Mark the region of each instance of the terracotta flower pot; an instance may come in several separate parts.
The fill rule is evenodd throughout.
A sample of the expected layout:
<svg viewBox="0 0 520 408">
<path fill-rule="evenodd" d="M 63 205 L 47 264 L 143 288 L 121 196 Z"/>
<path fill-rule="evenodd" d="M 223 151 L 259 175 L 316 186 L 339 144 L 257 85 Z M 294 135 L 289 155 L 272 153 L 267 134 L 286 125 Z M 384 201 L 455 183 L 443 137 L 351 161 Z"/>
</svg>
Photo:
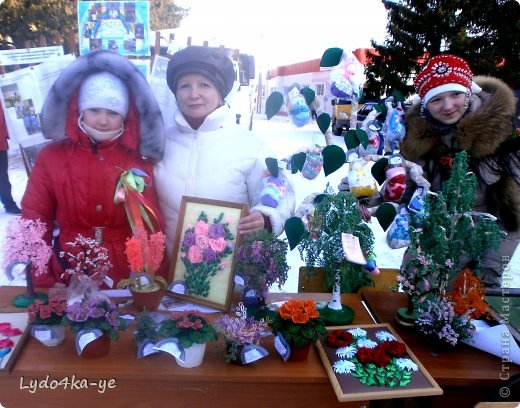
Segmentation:
<svg viewBox="0 0 520 408">
<path fill-rule="evenodd" d="M 181 367 L 188 368 L 198 367 L 202 363 L 206 347 L 206 343 L 199 344 L 195 343 L 190 347 L 185 349 L 185 357 L 184 362 L 177 358 L 176 359 L 177 364 Z"/>
<path fill-rule="evenodd" d="M 308 357 L 312 343 L 308 343 L 307 345 L 301 348 L 299 348 L 291 347 L 291 353 L 287 361 L 294 362 L 298 362 L 306 360 Z"/>
<path fill-rule="evenodd" d="M 103 334 L 103 335 L 94 340 L 86 345 L 81 352 L 80 356 L 86 358 L 91 359 L 103 357 L 109 354 L 111 344 L 111 340 L 107 335 Z"/>
<path fill-rule="evenodd" d="M 155 311 L 159 306 L 161 301 L 164 296 L 165 290 L 161 288 L 151 291 L 141 292 L 143 291 L 137 291 L 130 287 L 130 291 L 135 305 L 139 311 L 147 310 L 150 311 Z"/>
</svg>

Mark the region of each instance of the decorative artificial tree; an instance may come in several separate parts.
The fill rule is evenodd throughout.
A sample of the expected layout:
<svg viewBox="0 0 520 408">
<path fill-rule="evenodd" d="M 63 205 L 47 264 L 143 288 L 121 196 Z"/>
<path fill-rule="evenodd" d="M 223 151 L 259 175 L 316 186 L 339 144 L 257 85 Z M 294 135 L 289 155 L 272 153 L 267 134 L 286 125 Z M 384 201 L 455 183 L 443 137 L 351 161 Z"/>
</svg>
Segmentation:
<svg viewBox="0 0 520 408">
<path fill-rule="evenodd" d="M 350 307 L 341 304 L 340 294 L 356 292 L 360 287 L 374 285 L 364 265 L 350 262 L 346 259 L 342 241 L 342 233 L 351 234 L 359 239 L 360 251 L 367 257 L 372 254 L 374 242 L 373 234 L 369 226 L 364 222 L 355 197 L 350 193 L 335 193 L 328 184 L 324 194 L 316 197 L 316 207 L 306 229 L 301 218 L 293 217 L 286 222 L 286 230 L 291 248 L 297 243 L 301 258 L 305 261 L 308 273 L 312 274 L 315 268 L 324 268 L 324 286 L 332 289 L 332 299 L 328 302 L 327 307 L 320 311 L 320 315 L 327 324 L 349 324 L 353 319 L 354 313 Z"/>
<path fill-rule="evenodd" d="M 399 309 L 396 316 L 399 323 L 412 326 L 418 315 L 418 310 L 428 299 L 441 297 L 447 293 L 453 282 L 465 268 L 469 268 L 478 276 L 482 256 L 486 251 L 498 249 L 500 238 L 505 234 L 499 230 L 495 217 L 490 214 L 473 211 L 474 200 L 477 180 L 474 174 L 468 171 L 468 154 L 463 150 L 453 159 L 450 178 L 444 183 L 442 192 L 428 194 L 426 198 L 424 212 L 412 216 L 412 226 L 410 230 L 412 241 L 408 252 L 405 256 L 405 263 L 397 279 L 403 291 L 409 295 L 409 307 Z"/>
</svg>

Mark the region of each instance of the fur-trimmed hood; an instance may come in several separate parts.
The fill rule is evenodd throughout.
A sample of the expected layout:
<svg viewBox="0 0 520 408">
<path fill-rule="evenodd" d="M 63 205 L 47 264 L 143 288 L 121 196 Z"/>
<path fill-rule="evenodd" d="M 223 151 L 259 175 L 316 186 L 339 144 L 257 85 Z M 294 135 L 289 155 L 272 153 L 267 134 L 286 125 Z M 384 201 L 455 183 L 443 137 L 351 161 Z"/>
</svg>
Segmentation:
<svg viewBox="0 0 520 408">
<path fill-rule="evenodd" d="M 155 162 L 161 160 L 164 150 L 164 126 L 161 111 L 148 83 L 145 78 L 131 61 L 124 57 L 109 51 L 99 50 L 80 57 L 71 63 L 59 76 L 48 93 L 42 109 L 41 117 L 43 134 L 48 139 L 59 140 L 66 137 L 77 142 L 77 133 L 73 127 L 77 127 L 77 119 L 79 115 L 77 104 L 77 96 L 79 87 L 86 77 L 94 73 L 106 71 L 114 75 L 124 82 L 130 91 L 130 109 L 125 122 L 125 130 L 119 142 L 133 150 L 139 149 L 140 154 Z"/>
<path fill-rule="evenodd" d="M 486 205 L 484 211 L 497 215 L 507 231 L 518 231 L 520 227 L 520 194 L 518 162 L 520 139 L 510 138 L 513 130 L 513 119 L 516 101 L 512 90 L 503 82 L 497 78 L 477 76 L 473 79 L 482 89 L 482 93 L 471 96 L 470 110 L 450 131 L 449 135 L 457 146 L 449 146 L 468 151 L 472 170 L 481 177 L 483 183 L 479 183 L 476 201 Z M 436 164 L 427 158 L 434 147 L 441 143 L 441 131 L 420 115 L 420 104 L 416 104 L 405 114 L 406 134 L 400 146 L 402 155 L 408 160 L 419 163 L 431 172 L 429 179 L 435 192 L 441 189 L 442 183 L 440 175 L 435 173 Z"/>
<path fill-rule="evenodd" d="M 481 96 L 477 96 L 482 105 L 477 102 L 478 107 L 463 117 L 455 127 L 454 132 L 460 148 L 467 151 L 472 159 L 477 160 L 494 153 L 502 142 L 512 134 L 512 124 L 511 120 L 515 111 L 515 98 L 511 89 L 503 82 L 497 78 L 480 76 L 475 76 L 474 81 L 481 87 L 483 92 Z M 405 115 L 406 131 L 406 136 L 401 143 L 401 152 L 409 161 L 416 161 L 420 159 L 434 147 L 440 140 L 439 132 L 426 120 L 420 116 L 420 103 L 413 106 Z"/>
</svg>

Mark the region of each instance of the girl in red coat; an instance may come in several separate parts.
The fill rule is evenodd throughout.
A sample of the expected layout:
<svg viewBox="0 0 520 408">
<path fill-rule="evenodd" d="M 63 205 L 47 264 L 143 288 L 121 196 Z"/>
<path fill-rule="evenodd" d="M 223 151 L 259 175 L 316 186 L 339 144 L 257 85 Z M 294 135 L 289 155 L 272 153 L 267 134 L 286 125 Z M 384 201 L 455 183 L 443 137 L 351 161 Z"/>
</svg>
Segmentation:
<svg viewBox="0 0 520 408">
<path fill-rule="evenodd" d="M 62 281 L 62 272 L 68 267 L 66 259 L 60 256 L 60 251 L 70 251 L 69 243 L 74 241 L 78 235 L 95 239 L 108 249 L 110 262 L 113 266 L 108 274 L 115 285 L 130 273 L 125 252 L 125 242 L 132 232 L 123 204 L 114 204 L 115 189 L 122 174 L 126 171 L 136 168 L 146 173 L 150 178 L 142 194 L 157 217 L 156 229 L 162 222 L 152 180 L 154 163 L 161 159 L 164 145 L 163 122 L 160 110 L 146 80 L 134 65 L 126 58 L 108 51 L 97 51 L 78 58 L 67 67 L 58 78 L 49 92 L 42 109 L 41 118 L 44 137 L 56 140 L 42 149 L 31 172 L 22 202 L 22 218 L 39 219 L 47 225 L 46 241 L 53 245 L 54 253 L 46 275 L 34 277 L 34 286 L 47 287 Z M 167 267 L 164 261 L 159 275 L 167 276 Z"/>
</svg>

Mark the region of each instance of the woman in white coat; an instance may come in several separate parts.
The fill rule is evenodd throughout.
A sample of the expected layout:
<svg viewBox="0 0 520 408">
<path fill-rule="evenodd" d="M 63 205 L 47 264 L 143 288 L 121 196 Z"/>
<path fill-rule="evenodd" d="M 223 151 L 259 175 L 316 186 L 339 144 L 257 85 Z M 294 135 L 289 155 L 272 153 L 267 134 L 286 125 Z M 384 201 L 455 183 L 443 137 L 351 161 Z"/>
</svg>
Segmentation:
<svg viewBox="0 0 520 408">
<path fill-rule="evenodd" d="M 249 204 L 249 214 L 239 221 L 239 233 L 244 234 L 253 232 L 264 228 L 278 235 L 283 231 L 285 220 L 294 214 L 295 202 L 294 191 L 281 170 L 278 177 L 284 182 L 277 205 L 262 203 L 261 196 L 267 171 L 265 159 L 273 156 L 266 144 L 248 130 L 236 124 L 236 117 L 224 100 L 232 89 L 235 79 L 235 71 L 231 60 L 218 50 L 199 46 L 190 46 L 174 54 L 169 62 L 166 75 L 168 86 L 175 95 L 179 109 L 175 116 L 175 125 L 166 130 L 166 144 L 163 160 L 155 166 L 156 189 L 165 219 L 168 252 L 171 253 L 176 230 L 182 195 Z"/>
</svg>

